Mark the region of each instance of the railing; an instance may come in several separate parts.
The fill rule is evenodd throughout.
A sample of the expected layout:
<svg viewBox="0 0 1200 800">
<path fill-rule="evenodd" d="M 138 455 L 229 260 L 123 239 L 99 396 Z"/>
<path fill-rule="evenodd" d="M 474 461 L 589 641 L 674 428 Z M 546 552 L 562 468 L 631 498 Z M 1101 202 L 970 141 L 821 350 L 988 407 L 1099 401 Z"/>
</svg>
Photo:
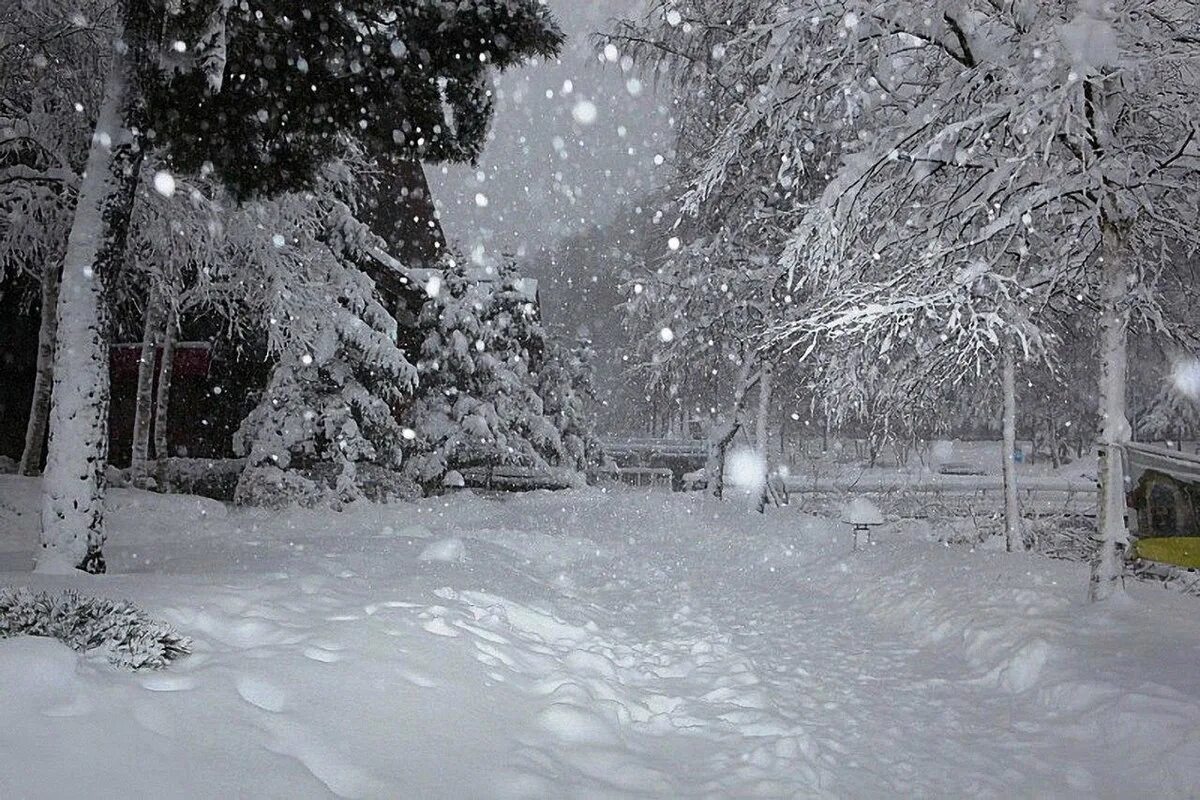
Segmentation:
<svg viewBox="0 0 1200 800">
<path fill-rule="evenodd" d="M 997 476 L 936 476 L 904 482 L 886 480 L 884 476 L 872 476 L 871 480 L 820 479 L 816 480 L 792 476 L 784 481 L 790 495 L 805 498 L 811 503 L 842 501 L 852 495 L 870 495 L 890 514 L 913 518 L 936 516 L 968 516 L 1002 511 L 1004 502 L 1003 480 Z M 1029 516 L 1075 516 L 1094 517 L 1098 509 L 1098 492 L 1096 484 L 1090 480 L 1031 477 L 1018 484 L 1018 495 L 1021 501 L 1023 514 Z"/>
<path fill-rule="evenodd" d="M 618 467 L 601 470 L 596 470 L 589 473 L 589 478 L 600 483 L 608 482 L 625 484 L 637 487 L 666 488 L 673 488 L 676 482 L 674 473 L 670 468 L 647 467 Z"/>
<path fill-rule="evenodd" d="M 681 457 L 706 458 L 708 454 L 708 443 L 703 440 L 690 440 L 639 438 L 627 439 L 602 439 L 601 444 L 604 452 L 612 458 L 629 457 L 676 456 Z"/>
</svg>

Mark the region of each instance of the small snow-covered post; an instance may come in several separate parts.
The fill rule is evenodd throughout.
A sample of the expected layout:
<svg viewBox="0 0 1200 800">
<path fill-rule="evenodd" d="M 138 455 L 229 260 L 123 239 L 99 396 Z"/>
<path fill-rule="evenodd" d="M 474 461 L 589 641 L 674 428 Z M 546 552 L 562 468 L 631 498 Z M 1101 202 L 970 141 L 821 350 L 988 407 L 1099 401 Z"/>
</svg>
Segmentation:
<svg viewBox="0 0 1200 800">
<path fill-rule="evenodd" d="M 1002 456 L 1004 500 L 1005 536 L 1006 551 L 1027 550 L 1023 533 L 1018 491 L 1015 460 L 1016 436 L 1016 411 L 1015 348 L 1010 336 L 1006 336 L 1001 348 L 1001 368 L 1003 403 L 1002 420 L 1003 437 Z"/>
<path fill-rule="evenodd" d="M 457 470 L 449 470 L 442 479 L 442 485 L 444 493 L 455 493 L 463 491 L 466 487 L 465 480 L 462 474 Z"/>
<path fill-rule="evenodd" d="M 871 544 L 871 529 L 884 523 L 883 515 L 879 508 L 869 500 L 863 497 L 856 497 L 844 507 L 842 517 L 843 522 L 851 526 L 853 539 L 852 550 L 858 551 L 860 537 L 865 538 L 867 545 Z"/>
<path fill-rule="evenodd" d="M 45 443 L 53 381 L 53 365 L 55 344 L 57 337 L 57 309 L 62 270 L 58 264 L 46 264 L 41 276 L 41 314 L 39 330 L 37 368 L 24 445 L 18 468 L 18 475 L 33 476 L 40 472 L 42 452 Z"/>
</svg>

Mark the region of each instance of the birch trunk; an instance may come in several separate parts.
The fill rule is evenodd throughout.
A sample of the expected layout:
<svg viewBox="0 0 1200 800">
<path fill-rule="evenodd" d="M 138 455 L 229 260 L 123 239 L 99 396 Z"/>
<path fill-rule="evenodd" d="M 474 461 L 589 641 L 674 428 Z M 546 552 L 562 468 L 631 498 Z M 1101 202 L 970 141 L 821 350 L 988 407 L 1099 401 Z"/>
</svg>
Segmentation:
<svg viewBox="0 0 1200 800">
<path fill-rule="evenodd" d="M 769 480 L 769 415 L 773 384 L 773 364 L 769 361 L 764 361 L 759 381 L 759 402 L 756 423 L 756 440 L 755 445 L 763 468 L 762 483 L 758 505 L 758 511 L 763 514 L 769 500 L 770 489 Z"/>
<path fill-rule="evenodd" d="M 34 476 L 40 473 L 43 447 L 45 443 L 53 381 L 53 365 L 55 345 L 57 337 L 57 314 L 62 272 L 60 264 L 46 266 L 41 279 L 41 316 L 39 329 L 38 354 L 35 381 L 24 445 L 17 473 L 26 476 Z"/>
<path fill-rule="evenodd" d="M 104 572 L 104 470 L 107 463 L 110 386 L 106 294 L 104 286 L 124 255 L 126 236 L 143 154 L 135 132 L 142 130 L 141 107 L 135 90 L 138 64 L 150 63 L 147 52 L 161 25 L 160 7 L 154 1 L 127 5 L 125 33 L 115 45 L 68 240 L 57 312 L 58 337 L 55 347 L 47 461 L 43 481 L 40 548 L 36 560 L 37 572 L 66 572 L 76 568 L 95 573 Z"/>
<path fill-rule="evenodd" d="M 169 445 L 168 434 L 170 393 L 173 377 L 173 365 L 178 321 L 176 312 L 173 306 L 168 311 L 162 342 L 162 352 L 155 406 L 154 431 L 154 449 L 155 457 L 160 463 L 169 456 Z"/>
<path fill-rule="evenodd" d="M 1013 343 L 1007 340 L 1002 347 L 1001 360 L 1002 393 L 1003 397 L 1002 426 L 1003 435 L 1002 456 L 1004 495 L 1005 541 L 1007 551 L 1025 551 L 1027 547 L 1023 532 L 1016 473 L 1015 455 L 1016 441 L 1016 400 L 1015 357 Z"/>
<path fill-rule="evenodd" d="M 1130 440 L 1130 430 L 1126 414 L 1126 386 L 1128 351 L 1127 333 L 1128 313 L 1125 303 L 1129 279 L 1126 242 L 1123 231 L 1109 219 L 1102 218 L 1101 225 L 1103 258 L 1100 294 L 1100 451 L 1098 469 L 1100 488 L 1100 503 L 1098 524 L 1099 542 L 1091 564 L 1089 596 L 1092 601 L 1103 600 L 1121 591 L 1122 556 L 1128 541 L 1126 522 L 1126 493 L 1121 446 Z"/>
<path fill-rule="evenodd" d="M 146 488 L 149 481 L 148 466 L 151 435 L 151 423 L 153 419 L 154 383 L 157 351 L 162 325 L 162 314 L 159 293 L 151 288 L 144 317 L 143 337 L 139 358 L 134 420 L 132 433 L 131 478 L 134 486 Z"/>
<path fill-rule="evenodd" d="M 706 465 L 706 473 L 710 481 L 709 486 L 715 498 L 723 498 L 724 474 L 727 450 L 740 427 L 740 418 L 747 394 L 758 378 L 752 374 L 757 361 L 752 355 L 743 359 L 735 385 L 735 392 L 729 416 L 723 424 L 716 425 L 710 433 L 710 446 L 709 455 Z"/>
</svg>

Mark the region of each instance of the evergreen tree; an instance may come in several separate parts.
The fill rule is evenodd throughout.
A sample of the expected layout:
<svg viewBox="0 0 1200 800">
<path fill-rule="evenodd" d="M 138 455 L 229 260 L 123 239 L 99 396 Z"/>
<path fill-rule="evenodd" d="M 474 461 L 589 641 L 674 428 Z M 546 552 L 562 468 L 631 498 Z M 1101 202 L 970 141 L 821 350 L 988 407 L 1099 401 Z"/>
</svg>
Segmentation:
<svg viewBox="0 0 1200 800">
<path fill-rule="evenodd" d="M 400 469 L 402 432 L 397 420 L 399 407 L 415 385 L 416 373 L 397 344 L 397 323 L 377 299 L 373 281 L 355 265 L 369 249 L 383 244 L 353 216 L 352 208 L 332 192 L 326 180 L 323 196 L 287 196 L 258 208 L 267 223 L 246 221 L 251 228 L 292 234 L 266 243 L 261 235 L 248 270 L 262 277 L 254 292 L 265 305 L 256 313 L 274 322 L 268 330 L 269 347 L 279 357 L 262 398 L 235 435 L 235 448 L 249 459 L 236 493 L 240 503 L 277 506 L 296 501 L 311 504 L 332 499 L 335 504 L 360 498 L 373 483 L 379 470 L 360 472 L 360 466 L 392 471 Z"/>
<path fill-rule="evenodd" d="M 538 372 L 538 389 L 543 405 L 543 413 L 559 433 L 561 445 L 559 460 L 562 465 L 582 471 L 597 458 L 599 444 L 594 432 L 593 416 L 589 407 L 594 395 L 592 352 L 590 341 L 582 338 L 570 345 L 553 338 L 547 338 L 545 356 Z"/>
<path fill-rule="evenodd" d="M 474 467 L 518 466 L 546 472 L 558 466 L 579 466 L 570 453 L 585 449 L 575 442 L 566 447 L 552 411 L 548 411 L 539 392 L 537 366 L 547 352 L 547 338 L 526 283 L 511 266 L 502 267 L 496 279 L 475 280 L 459 262 L 450 261 L 444 277 L 423 307 L 417 324 L 422 338 L 418 394 L 403 416 L 411 438 L 407 472 L 426 489 L 436 488 L 446 471 Z M 571 419 L 571 412 L 559 410 L 560 419 Z M 577 431 L 570 431 L 573 439 L 583 439 Z M 561 406 L 565 399 L 557 398 L 553 401 Z"/>
</svg>

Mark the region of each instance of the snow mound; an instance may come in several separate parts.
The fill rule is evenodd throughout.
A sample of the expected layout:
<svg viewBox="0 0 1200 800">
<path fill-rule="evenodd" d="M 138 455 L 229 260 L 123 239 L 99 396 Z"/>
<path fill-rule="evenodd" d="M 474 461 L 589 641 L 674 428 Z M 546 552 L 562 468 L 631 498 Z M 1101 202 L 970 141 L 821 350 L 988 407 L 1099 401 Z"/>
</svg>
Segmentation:
<svg viewBox="0 0 1200 800">
<path fill-rule="evenodd" d="M 456 563 L 464 561 L 466 557 L 466 550 L 464 542 L 459 537 L 451 537 L 433 542 L 426 546 L 418 556 L 418 560 L 425 562 L 443 562 Z"/>
<path fill-rule="evenodd" d="M 38 704 L 57 699 L 73 691 L 78 683 L 79 656 L 59 640 L 43 637 L 22 635 L 0 639 L 0 707 L 11 708 L 12 703 Z"/>
</svg>

